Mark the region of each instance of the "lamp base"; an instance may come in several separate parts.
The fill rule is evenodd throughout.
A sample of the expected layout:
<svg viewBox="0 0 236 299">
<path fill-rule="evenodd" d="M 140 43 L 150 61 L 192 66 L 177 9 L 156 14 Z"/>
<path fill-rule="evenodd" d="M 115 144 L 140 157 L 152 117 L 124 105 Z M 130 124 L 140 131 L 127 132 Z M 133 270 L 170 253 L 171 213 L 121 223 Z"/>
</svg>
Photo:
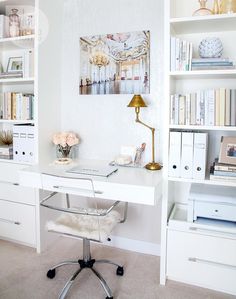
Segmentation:
<svg viewBox="0 0 236 299">
<path fill-rule="evenodd" d="M 150 163 L 149 163 L 146 165 L 145 166 L 146 169 L 151 170 L 161 170 L 162 166 L 158 163 L 152 162 Z"/>
</svg>

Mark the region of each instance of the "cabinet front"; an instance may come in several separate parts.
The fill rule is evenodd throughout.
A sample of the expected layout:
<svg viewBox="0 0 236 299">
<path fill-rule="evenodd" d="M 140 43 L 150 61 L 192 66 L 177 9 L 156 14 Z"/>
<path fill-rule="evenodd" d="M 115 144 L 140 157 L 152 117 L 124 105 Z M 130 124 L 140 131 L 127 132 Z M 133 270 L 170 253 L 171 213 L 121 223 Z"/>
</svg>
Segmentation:
<svg viewBox="0 0 236 299">
<path fill-rule="evenodd" d="M 236 294 L 236 286 L 235 282 L 236 272 L 236 237 L 226 238 L 215 237 L 202 234 L 189 233 L 171 230 L 168 230 L 167 266 L 167 274 L 168 278 L 205 287 L 232 294 Z"/>
<path fill-rule="evenodd" d="M 35 208 L 32 206 L 10 202 L 8 201 L 0 200 L 0 238 L 2 237 L 11 240 L 17 241 L 35 247 L 36 243 L 35 218 Z"/>
</svg>

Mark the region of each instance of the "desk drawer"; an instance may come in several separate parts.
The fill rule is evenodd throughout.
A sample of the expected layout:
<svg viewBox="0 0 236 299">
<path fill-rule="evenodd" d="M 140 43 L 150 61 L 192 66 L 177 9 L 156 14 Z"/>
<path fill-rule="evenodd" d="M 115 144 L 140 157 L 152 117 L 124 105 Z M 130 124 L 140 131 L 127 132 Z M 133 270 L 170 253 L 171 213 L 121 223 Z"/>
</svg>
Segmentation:
<svg viewBox="0 0 236 299">
<path fill-rule="evenodd" d="M 0 175 L 0 181 L 4 181 L 8 182 L 19 183 L 19 171 L 27 166 L 25 166 L 25 165 L 9 163 L 7 162 L 0 162 L 0 166 L 1 170 Z"/>
<path fill-rule="evenodd" d="M 167 274 L 168 278 L 184 282 L 202 286 L 229 293 L 236 294 L 236 286 L 235 282 L 236 272 L 236 239 L 230 239 L 184 232 L 168 230 L 167 267 Z"/>
<path fill-rule="evenodd" d="M 28 204 L 33 205 L 35 205 L 35 194 L 34 189 L 20 186 L 19 185 L 15 185 L 12 183 L 0 182 L 0 200 L 6 200 L 15 202 Z"/>
<path fill-rule="evenodd" d="M 35 208 L 32 206 L 21 204 L 0 200 L 0 236 L 10 239 L 14 240 L 31 245 L 35 246 L 36 242 L 35 219 Z"/>
<path fill-rule="evenodd" d="M 96 180 L 94 178 L 93 182 L 95 191 L 95 196 L 99 198 L 106 199 L 125 201 L 135 203 L 150 205 L 154 205 L 157 199 L 157 195 L 155 191 L 155 187 L 149 187 L 134 185 L 113 183 Z M 71 194 L 83 196 L 91 196 L 91 184 L 86 179 L 85 181 L 74 178 L 68 178 L 53 176 L 44 174 L 40 177 L 42 177 L 42 188 L 45 190 L 54 191 Z"/>
</svg>

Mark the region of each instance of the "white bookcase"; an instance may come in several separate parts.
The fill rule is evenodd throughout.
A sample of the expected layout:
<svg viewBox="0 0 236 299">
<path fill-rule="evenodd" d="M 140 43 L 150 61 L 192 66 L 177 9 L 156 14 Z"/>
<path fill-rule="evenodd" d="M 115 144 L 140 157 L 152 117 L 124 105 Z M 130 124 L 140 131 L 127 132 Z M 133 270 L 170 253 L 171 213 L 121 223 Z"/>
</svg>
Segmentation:
<svg viewBox="0 0 236 299">
<path fill-rule="evenodd" d="M 232 277 L 236 277 L 236 226 L 220 226 L 212 220 L 206 226 L 187 222 L 187 203 L 190 187 L 192 183 L 236 187 L 235 182 L 209 180 L 209 169 L 215 158 L 219 156 L 221 136 L 236 136 L 236 127 L 212 126 L 170 125 L 170 96 L 175 93 L 184 94 L 206 89 L 215 89 L 221 87 L 234 89 L 236 85 L 236 70 L 174 71 L 170 72 L 170 37 L 174 36 L 193 43 L 193 57 L 198 58 L 198 46 L 203 37 L 219 37 L 222 41 L 224 48 L 224 56 L 236 62 L 236 47 L 232 41 L 236 39 L 236 14 L 224 15 L 214 15 L 198 17 L 192 17 L 193 12 L 198 8 L 198 1 L 192 0 L 166 0 L 165 5 L 165 124 L 164 163 L 164 188 L 162 212 L 161 269 L 160 283 L 165 285 L 166 279 L 170 279 L 201 286 L 236 295 L 235 283 Z M 168 177 L 168 163 L 169 135 L 170 131 L 181 131 L 208 132 L 209 142 L 208 147 L 206 180 L 200 180 Z M 212 6 L 212 1 L 207 1 L 208 6 Z"/>
<path fill-rule="evenodd" d="M 36 164 L 40 161 L 47 163 L 52 162 L 55 157 L 51 139 L 54 132 L 60 131 L 60 77 L 61 57 L 63 8 L 64 0 L 7 0 L 0 3 L 0 13 L 4 14 L 8 5 L 13 6 L 27 7 L 28 12 L 30 8 L 35 16 L 35 33 L 32 35 L 0 39 L 0 57 L 11 51 L 14 53 L 19 49 L 34 49 L 34 74 L 30 77 L 4 79 L 0 79 L 0 92 L 15 92 L 30 93 L 34 94 L 35 99 L 34 104 L 34 120 L 12 120 L 0 119 L 0 130 L 12 130 L 14 124 L 19 124 L 30 123 L 34 125 L 34 136 L 35 140 L 34 151 L 35 160 L 30 164 Z M 5 239 L 27 245 L 36 248 L 39 253 L 42 250 L 44 242 L 47 238 L 47 233 L 44 234 L 45 219 L 47 218 L 46 212 L 41 213 L 39 203 L 40 191 L 36 189 L 19 186 L 19 170 L 28 166 L 29 163 L 19 162 L 12 160 L 0 160 L 0 238 Z"/>
</svg>

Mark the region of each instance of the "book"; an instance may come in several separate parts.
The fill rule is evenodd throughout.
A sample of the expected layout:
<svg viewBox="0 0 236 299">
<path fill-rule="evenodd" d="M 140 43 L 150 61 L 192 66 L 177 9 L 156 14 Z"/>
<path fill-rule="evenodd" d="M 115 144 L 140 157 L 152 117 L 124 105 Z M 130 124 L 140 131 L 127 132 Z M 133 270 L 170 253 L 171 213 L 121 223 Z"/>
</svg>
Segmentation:
<svg viewBox="0 0 236 299">
<path fill-rule="evenodd" d="M 171 95 L 170 104 L 170 124 L 173 125 L 175 124 L 175 96 L 173 95 Z"/>
<path fill-rule="evenodd" d="M 215 66 L 233 66 L 233 62 L 227 62 L 211 63 L 196 63 L 192 62 L 192 66 L 196 67 L 205 66 L 210 66 L 208 67 Z"/>
<path fill-rule="evenodd" d="M 199 90 L 194 93 L 188 93 L 184 95 L 176 94 L 170 96 L 170 125 L 195 125 L 204 126 L 236 126 L 236 89 L 230 89 L 221 87 L 223 88 L 215 89 Z"/>
<path fill-rule="evenodd" d="M 180 57 L 180 39 L 178 38 L 176 38 L 175 53 L 175 70 L 178 71 L 180 70 L 180 65 L 179 61 Z"/>
<path fill-rule="evenodd" d="M 195 93 L 191 93 L 190 98 L 190 124 L 192 125 L 196 125 L 196 95 Z"/>
<path fill-rule="evenodd" d="M 230 121 L 231 123 L 230 119 L 231 113 L 230 98 L 230 89 L 227 88 L 225 92 L 225 126 L 230 126 Z"/>
<path fill-rule="evenodd" d="M 185 123 L 186 125 L 190 125 L 191 111 L 190 94 L 186 94 L 185 107 L 186 108 L 185 111 Z"/>
<path fill-rule="evenodd" d="M 0 73 L 0 79 L 4 79 L 9 78 L 7 79 L 14 78 L 19 78 L 23 77 L 23 72 L 19 71 L 20 72 L 16 71 L 18 72 L 7 73 L 9 72 L 4 72 Z"/>
<path fill-rule="evenodd" d="M 174 104 L 175 108 L 175 117 L 174 115 L 175 120 L 174 124 L 177 125 L 179 124 L 179 95 L 177 94 L 176 93 L 174 98 L 175 98 L 174 102 L 175 100 Z"/>
<path fill-rule="evenodd" d="M 12 145 L 8 146 L 10 145 L 0 145 L 0 156 L 6 156 L 13 155 L 13 147 Z"/>
<path fill-rule="evenodd" d="M 215 170 L 214 171 L 214 175 L 221 176 L 232 177 L 236 177 L 236 172 L 232 171 Z"/>
<path fill-rule="evenodd" d="M 210 89 L 209 91 L 208 89 L 208 125 L 210 126 L 214 126 L 215 124 L 215 91 L 214 89 Z"/>
<path fill-rule="evenodd" d="M 172 36 L 171 39 L 170 44 L 171 50 L 170 61 L 171 59 L 170 64 L 170 69 L 171 71 L 175 71 L 176 69 L 176 53 L 175 55 L 176 51 L 176 38 Z"/>
<path fill-rule="evenodd" d="M 216 126 L 220 126 L 220 89 L 216 89 L 215 94 L 215 124 Z"/>
<path fill-rule="evenodd" d="M 200 125 L 201 123 L 201 117 L 200 113 L 201 105 L 200 106 L 201 98 L 201 92 L 199 91 L 197 91 L 196 102 L 196 125 Z"/>
<path fill-rule="evenodd" d="M 232 126 L 236 126 L 236 89 L 231 89 L 230 92 L 230 104 L 231 108 L 230 115 L 230 125 Z"/>
<path fill-rule="evenodd" d="M 221 62 L 228 62 L 229 60 L 229 58 L 193 58 L 192 61 L 192 63 L 201 63 L 203 62 L 210 63 L 214 62 L 212 63 Z"/>
<path fill-rule="evenodd" d="M 208 126 L 209 124 L 209 112 L 208 114 L 209 110 L 209 92 L 210 91 L 206 90 L 204 92 L 204 112 L 205 110 L 204 117 L 204 125 Z"/>
<path fill-rule="evenodd" d="M 226 93 L 226 89 L 224 88 L 220 88 L 220 121 L 219 125 L 222 126 L 226 125 L 225 124 L 225 105 Z"/>
<path fill-rule="evenodd" d="M 205 123 L 205 93 L 204 91 L 200 91 L 200 125 L 204 125 Z"/>
<path fill-rule="evenodd" d="M 231 70 L 236 68 L 234 65 L 221 65 L 223 66 L 219 65 L 201 65 L 197 66 L 192 64 L 192 70 L 228 70 L 226 69 Z"/>
<path fill-rule="evenodd" d="M 210 174 L 210 180 L 225 181 L 232 182 L 236 182 L 236 177 L 232 176 L 226 176 L 218 175 Z"/>
<path fill-rule="evenodd" d="M 221 171 L 232 172 L 236 172 L 236 166 L 234 165 L 230 166 L 232 165 L 222 164 L 218 164 L 214 165 L 214 170 L 217 171 Z"/>
<path fill-rule="evenodd" d="M 175 37 L 171 37 L 170 40 L 170 48 L 171 52 L 170 57 L 170 70 L 173 71 L 188 71 L 191 69 L 192 59 L 193 45 L 189 41 L 180 39 L 180 38 Z"/>
<path fill-rule="evenodd" d="M 185 125 L 185 113 L 186 107 L 185 100 L 186 102 L 185 96 L 182 96 L 182 94 L 179 98 L 179 125 Z"/>
<path fill-rule="evenodd" d="M 9 37 L 9 17 L 2 14 L 0 16 L 0 39 L 6 38 Z"/>
</svg>

